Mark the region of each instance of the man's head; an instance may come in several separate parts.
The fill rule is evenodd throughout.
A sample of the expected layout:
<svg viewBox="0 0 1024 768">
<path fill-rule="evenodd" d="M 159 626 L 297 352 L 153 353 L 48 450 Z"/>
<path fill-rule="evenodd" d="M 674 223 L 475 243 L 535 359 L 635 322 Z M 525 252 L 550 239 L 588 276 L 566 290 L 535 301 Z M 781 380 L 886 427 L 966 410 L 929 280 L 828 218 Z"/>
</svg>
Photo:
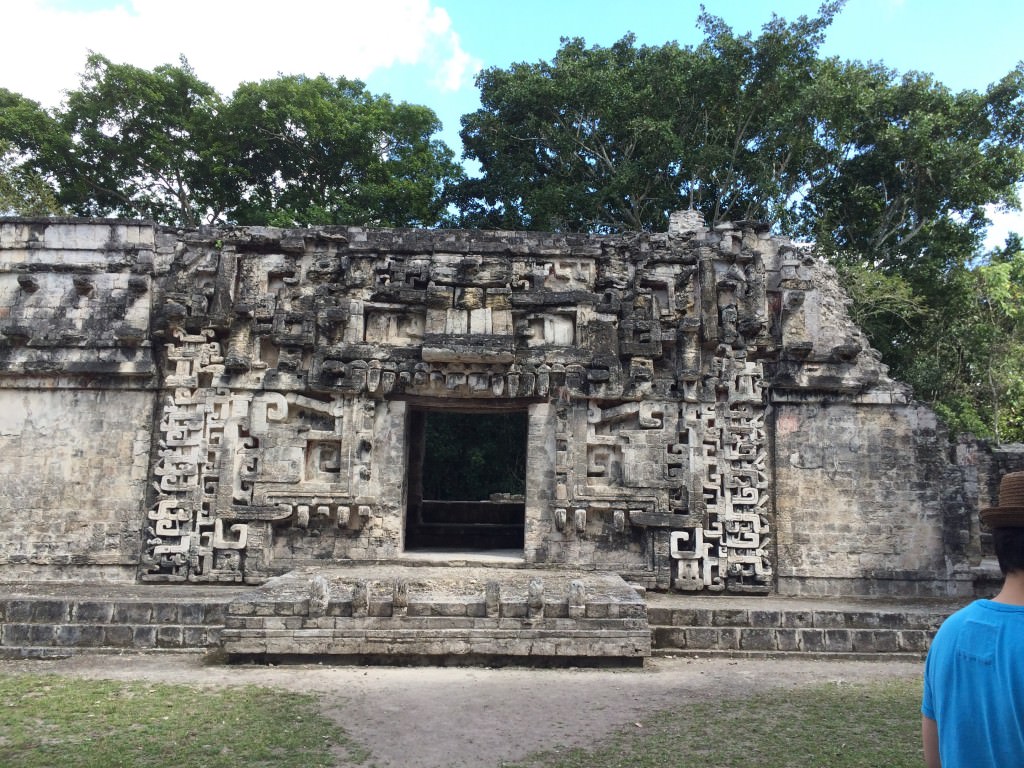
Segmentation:
<svg viewBox="0 0 1024 768">
<path fill-rule="evenodd" d="M 980 515 L 982 523 L 992 529 L 994 547 L 1002 574 L 1017 573 L 1024 573 L 1024 471 L 1007 474 L 1001 479 L 998 506 L 982 509 Z"/>
<path fill-rule="evenodd" d="M 994 548 L 1001 572 L 1005 575 L 1012 573 L 1024 573 L 1024 527 L 1001 527 L 992 530 Z"/>
</svg>

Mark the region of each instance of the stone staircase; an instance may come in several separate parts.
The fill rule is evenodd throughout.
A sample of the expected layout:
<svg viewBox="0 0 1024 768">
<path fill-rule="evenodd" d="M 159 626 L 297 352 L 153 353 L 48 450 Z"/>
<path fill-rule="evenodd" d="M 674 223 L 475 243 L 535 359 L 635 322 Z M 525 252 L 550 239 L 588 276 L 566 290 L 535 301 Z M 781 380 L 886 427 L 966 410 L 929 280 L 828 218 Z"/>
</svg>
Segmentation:
<svg viewBox="0 0 1024 768">
<path fill-rule="evenodd" d="M 283 660 L 315 657 L 374 663 L 421 663 L 470 665 L 519 663 L 559 666 L 641 665 L 652 649 L 644 598 L 617 574 L 596 572 L 572 573 L 551 569 L 382 565 L 296 571 L 275 578 L 230 603 L 220 646 L 231 660 Z"/>
<path fill-rule="evenodd" d="M 494 616 L 479 599 L 424 602 L 411 591 L 399 624 L 392 594 L 377 599 L 368 594 L 365 615 L 353 614 L 352 595 L 344 594 L 315 617 L 301 598 L 287 616 L 277 598 L 254 600 L 254 587 L 241 585 L 89 585 L 48 583 L 42 584 L 0 585 L 0 658 L 47 658 L 83 652 L 119 653 L 130 651 L 181 652 L 232 651 L 243 657 L 273 652 L 287 656 L 290 641 L 299 655 L 325 651 L 351 657 L 388 655 L 388 649 L 403 644 L 402 626 L 436 634 L 434 660 L 475 645 L 479 657 L 497 656 L 503 638 L 521 645 L 520 662 L 534 650 L 550 645 L 548 656 L 575 655 L 571 641 L 556 645 L 570 624 L 567 605 L 548 603 L 542 622 L 524 622 L 522 598 L 504 592 Z M 774 596 L 695 596 L 647 592 L 644 599 L 652 655 L 796 656 L 852 659 L 922 658 L 938 625 L 967 600 L 913 600 L 833 598 L 789 598 Z M 593 620 L 587 625 L 576 622 L 584 644 L 598 645 L 605 629 L 610 648 L 624 638 L 638 647 L 637 625 L 623 635 L 624 626 L 610 626 L 635 608 L 613 608 L 592 596 L 580 615 Z M 483 633 L 474 637 L 474 627 L 488 629 Z"/>
</svg>

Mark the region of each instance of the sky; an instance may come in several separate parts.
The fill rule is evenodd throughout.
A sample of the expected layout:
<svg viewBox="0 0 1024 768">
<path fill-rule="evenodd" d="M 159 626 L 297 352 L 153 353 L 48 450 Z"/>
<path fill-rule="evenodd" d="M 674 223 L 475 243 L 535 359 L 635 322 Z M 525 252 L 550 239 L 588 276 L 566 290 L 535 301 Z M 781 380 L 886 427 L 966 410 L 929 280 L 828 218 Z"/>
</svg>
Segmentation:
<svg viewBox="0 0 1024 768">
<path fill-rule="evenodd" d="M 0 85 L 50 107 L 58 105 L 65 90 L 75 88 L 89 51 L 146 69 L 186 57 L 199 77 L 228 97 L 239 82 L 296 74 L 359 78 L 376 94 L 388 93 L 396 100 L 431 106 L 445 125 L 440 137 L 460 155 L 459 117 L 480 107 L 474 76 L 482 69 L 552 59 L 562 37 L 583 37 L 589 45 L 610 45 L 631 31 L 641 44 L 658 45 L 671 41 L 693 46 L 703 38 L 697 24 L 702 0 L 287 0 L 17 0 L 3 5 L 4 45 L 0 47 Z M 850 0 L 828 30 L 822 53 L 846 59 L 881 62 L 898 71 L 927 71 L 954 90 L 983 90 L 1024 60 L 1024 1 L 1006 0 Z M 704 6 L 740 33 L 757 33 L 773 13 L 790 20 L 817 13 L 820 0 L 704 0 Z M 992 211 L 988 246 L 1000 245 L 1009 230 L 1024 232 L 1024 215 Z"/>
</svg>

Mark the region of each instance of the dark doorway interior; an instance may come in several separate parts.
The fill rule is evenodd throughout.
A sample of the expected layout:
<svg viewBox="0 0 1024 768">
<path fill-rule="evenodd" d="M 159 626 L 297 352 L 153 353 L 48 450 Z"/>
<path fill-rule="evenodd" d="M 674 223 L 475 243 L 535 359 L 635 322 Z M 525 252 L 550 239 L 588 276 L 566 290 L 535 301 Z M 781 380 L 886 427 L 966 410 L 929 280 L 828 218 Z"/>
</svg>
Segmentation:
<svg viewBox="0 0 1024 768">
<path fill-rule="evenodd" d="M 410 411 L 409 487 L 405 549 L 476 550 L 523 549 L 524 541 L 527 416 L 525 411 L 471 412 L 417 409 Z"/>
</svg>

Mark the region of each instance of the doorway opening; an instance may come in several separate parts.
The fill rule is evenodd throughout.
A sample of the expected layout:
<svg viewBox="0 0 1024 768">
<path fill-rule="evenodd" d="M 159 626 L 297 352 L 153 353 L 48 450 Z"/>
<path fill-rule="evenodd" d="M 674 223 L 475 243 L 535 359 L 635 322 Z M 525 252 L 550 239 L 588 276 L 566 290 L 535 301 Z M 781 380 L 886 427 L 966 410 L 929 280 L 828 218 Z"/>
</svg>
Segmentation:
<svg viewBox="0 0 1024 768">
<path fill-rule="evenodd" d="M 472 411 L 441 409 L 412 409 L 409 413 L 408 497 L 406 523 L 405 549 L 449 551 L 517 550 L 524 548 L 525 486 L 528 424 L 526 410 Z"/>
</svg>

